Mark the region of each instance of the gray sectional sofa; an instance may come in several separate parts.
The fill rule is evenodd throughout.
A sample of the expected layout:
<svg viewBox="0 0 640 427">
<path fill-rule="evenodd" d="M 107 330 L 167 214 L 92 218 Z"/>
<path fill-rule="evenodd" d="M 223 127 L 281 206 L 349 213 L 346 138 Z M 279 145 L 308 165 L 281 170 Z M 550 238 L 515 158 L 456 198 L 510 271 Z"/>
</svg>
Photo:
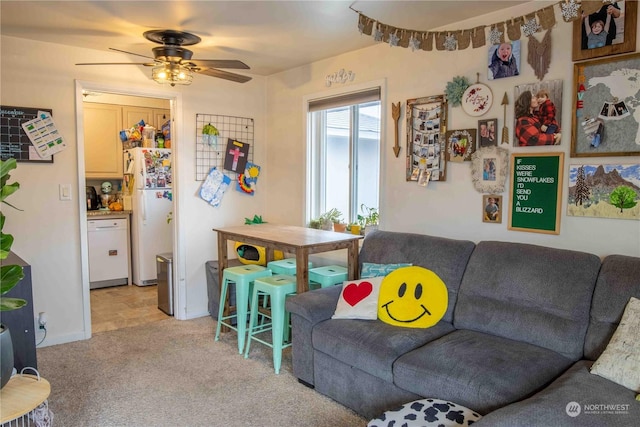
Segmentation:
<svg viewBox="0 0 640 427">
<path fill-rule="evenodd" d="M 607 345 L 631 296 L 640 297 L 640 258 L 612 254 L 602 260 L 593 254 L 533 245 L 493 241 L 474 242 L 407 233 L 376 231 L 364 239 L 359 261 L 382 264 L 407 262 L 430 269 L 440 276 L 447 286 L 449 297 L 448 309 L 441 321 L 428 329 L 400 328 L 375 320 L 331 319 L 341 290 L 340 285 L 290 297 L 285 305 L 291 313 L 293 344 L 293 371 L 300 381 L 368 418 L 373 418 L 404 403 L 428 397 L 449 400 L 485 415 L 475 426 L 636 426 L 640 417 L 640 405 L 633 391 L 589 372 L 589 368 Z M 585 410 L 577 417 L 568 415 L 567 405 L 576 401 Z"/>
</svg>

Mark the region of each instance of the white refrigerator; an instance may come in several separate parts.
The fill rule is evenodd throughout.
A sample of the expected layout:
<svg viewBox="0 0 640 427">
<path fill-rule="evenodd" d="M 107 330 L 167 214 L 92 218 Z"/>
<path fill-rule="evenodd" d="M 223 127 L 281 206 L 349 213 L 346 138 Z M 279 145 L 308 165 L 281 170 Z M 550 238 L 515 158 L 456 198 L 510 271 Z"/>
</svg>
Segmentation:
<svg viewBox="0 0 640 427">
<path fill-rule="evenodd" d="M 172 162 L 170 149 L 142 148 L 133 148 L 124 151 L 124 164 L 123 191 L 131 196 L 132 205 L 131 226 L 132 266 L 133 284 L 140 286 L 157 284 L 156 255 L 165 253 L 172 252 L 172 226 L 168 221 L 172 211 Z"/>
</svg>

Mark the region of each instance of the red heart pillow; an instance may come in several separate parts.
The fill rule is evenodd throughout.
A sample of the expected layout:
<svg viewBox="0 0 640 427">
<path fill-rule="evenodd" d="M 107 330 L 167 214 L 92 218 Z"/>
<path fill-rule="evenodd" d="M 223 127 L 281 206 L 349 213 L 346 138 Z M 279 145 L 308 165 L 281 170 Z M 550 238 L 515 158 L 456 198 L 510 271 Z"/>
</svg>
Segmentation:
<svg viewBox="0 0 640 427">
<path fill-rule="evenodd" d="M 354 306 L 365 298 L 370 295 L 373 290 L 373 285 L 368 281 L 364 281 L 359 283 L 350 283 L 344 288 L 343 295 L 344 300 L 351 306 Z"/>
<path fill-rule="evenodd" d="M 361 319 L 372 320 L 377 319 L 377 308 L 380 286 L 384 277 L 373 277 L 360 280 L 345 281 L 332 319 Z"/>
</svg>

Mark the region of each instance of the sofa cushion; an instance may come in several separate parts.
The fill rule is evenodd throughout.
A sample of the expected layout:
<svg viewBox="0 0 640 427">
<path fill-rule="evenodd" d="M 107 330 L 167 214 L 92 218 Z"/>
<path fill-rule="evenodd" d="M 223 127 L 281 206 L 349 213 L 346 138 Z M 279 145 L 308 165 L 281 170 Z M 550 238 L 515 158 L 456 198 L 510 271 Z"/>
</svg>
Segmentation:
<svg viewBox="0 0 640 427">
<path fill-rule="evenodd" d="M 410 263 L 414 266 L 420 266 L 432 270 L 443 280 L 447 287 L 448 293 L 449 306 L 443 318 L 444 321 L 451 323 L 453 318 L 453 309 L 456 303 L 459 286 L 469 258 L 475 247 L 473 242 L 465 240 L 458 240 L 410 233 L 379 231 L 366 235 L 359 256 L 359 263 L 367 262 L 384 264 L 393 263 Z"/>
<path fill-rule="evenodd" d="M 343 282 L 342 287 L 342 291 L 336 305 L 336 310 L 332 317 L 334 319 L 354 319 L 373 320 L 377 319 L 378 305 L 378 299 L 380 291 L 380 286 L 384 278 L 382 277 L 374 277 L 365 279 L 348 281 Z"/>
<path fill-rule="evenodd" d="M 411 266 L 411 263 L 400 263 L 382 264 L 363 262 L 360 277 L 363 278 L 378 277 L 382 277 L 399 268 L 404 267 Z"/>
<path fill-rule="evenodd" d="M 397 386 L 419 395 L 436 397 L 452 401 L 470 408 L 484 414 L 510 403 L 526 397 L 542 388 L 565 370 L 573 361 L 553 351 L 526 343 L 468 330 L 457 330 L 406 354 L 396 361 L 393 368 L 394 382 Z"/>
<path fill-rule="evenodd" d="M 402 426 L 411 427 L 463 427 L 470 426 L 482 417 L 474 411 L 460 405 L 450 402 L 438 399 L 427 398 L 406 403 L 399 408 L 392 410 L 388 410 L 379 417 L 370 421 L 366 427 L 398 427 Z"/>
<path fill-rule="evenodd" d="M 470 258 L 460 288 L 454 316 L 454 326 L 458 329 L 469 329 L 528 343 L 558 352 L 575 361 L 582 358 L 585 335 L 589 320 L 589 313 L 592 295 L 601 263 L 599 257 L 588 253 L 517 243 L 487 241 L 479 243 Z"/>
<path fill-rule="evenodd" d="M 398 269 L 387 275 L 383 280 L 380 289 L 378 307 L 378 319 L 386 323 L 400 327 L 417 328 L 426 328 L 431 327 L 440 321 L 448 309 L 448 292 L 445 284 L 433 271 L 419 266 L 412 266 Z"/>
<path fill-rule="evenodd" d="M 586 359 L 596 360 L 605 348 L 610 340 L 619 323 L 626 305 L 631 297 L 640 298 L 640 258 L 620 255 L 610 255 L 603 260 L 602 265 L 596 284 L 591 305 L 590 321 L 584 344 L 584 354 Z"/>
<path fill-rule="evenodd" d="M 589 373 L 592 361 L 580 360 L 546 388 L 526 400 L 509 405 L 485 416 L 473 426 L 483 427 L 547 427 L 551 426 L 586 427 L 614 426 L 619 427 L 636 427 L 640 418 L 640 403 L 634 399 L 635 393 L 606 379 Z"/>
<path fill-rule="evenodd" d="M 442 321 L 430 328 L 401 328 L 384 323 L 378 320 L 372 321 L 339 319 L 322 322 L 314 327 L 312 335 L 313 348 L 347 364 L 358 368 L 363 371 L 387 381 L 392 382 L 392 367 L 395 360 L 405 353 L 421 346 L 452 331 L 452 325 Z"/>
<path fill-rule="evenodd" d="M 640 392 L 640 299 L 635 298 L 631 298 L 625 310 L 619 325 L 611 340 L 605 350 L 592 367 L 591 373 L 601 376 L 630 389 L 636 392 Z"/>
</svg>

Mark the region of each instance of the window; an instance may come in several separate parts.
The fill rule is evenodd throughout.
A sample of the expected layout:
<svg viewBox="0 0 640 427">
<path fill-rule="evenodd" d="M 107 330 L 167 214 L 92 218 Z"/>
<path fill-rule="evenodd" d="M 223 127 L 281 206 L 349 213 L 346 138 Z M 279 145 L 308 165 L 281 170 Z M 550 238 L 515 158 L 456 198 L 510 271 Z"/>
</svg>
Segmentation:
<svg viewBox="0 0 640 427">
<path fill-rule="evenodd" d="M 362 204 L 378 209 L 379 200 L 380 152 L 380 118 L 381 114 L 380 87 L 359 92 L 346 94 L 335 97 L 309 101 L 308 106 L 308 136 L 309 158 L 308 219 L 316 218 L 334 207 L 341 212 L 344 220 L 348 222 L 355 222 Z"/>
</svg>

